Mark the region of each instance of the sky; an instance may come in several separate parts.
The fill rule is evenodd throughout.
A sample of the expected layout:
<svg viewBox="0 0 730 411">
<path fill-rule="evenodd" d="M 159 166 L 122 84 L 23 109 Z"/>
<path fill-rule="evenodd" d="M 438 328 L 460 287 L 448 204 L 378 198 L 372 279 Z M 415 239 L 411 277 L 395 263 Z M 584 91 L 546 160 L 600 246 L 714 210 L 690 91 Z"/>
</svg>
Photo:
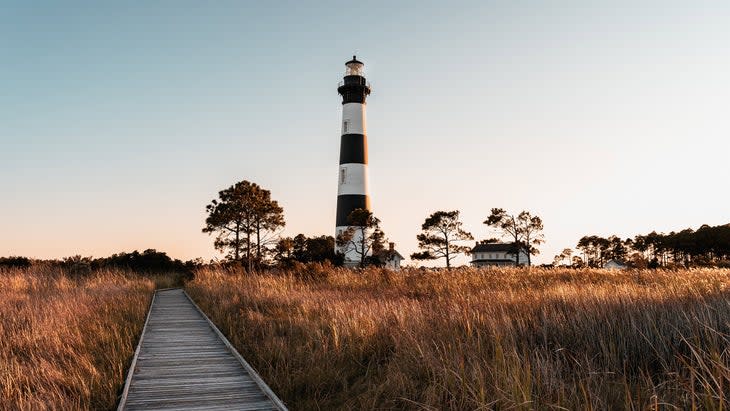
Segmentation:
<svg viewBox="0 0 730 411">
<path fill-rule="evenodd" d="M 460 210 L 464 225 L 478 240 L 495 236 L 495 231 L 482 224 L 494 206 L 516 213 L 525 209 L 543 218 L 545 240 L 535 261 L 545 262 L 586 234 L 626 236 L 729 223 L 730 83 L 730 3 L 721 1 L 614 1 L 334 2 L 160 1 L 138 2 L 0 2 L 0 254 L 59 259 L 69 255 L 104 256 L 117 252 L 155 248 L 179 259 L 220 257 L 210 236 L 202 233 L 206 205 L 224 188 L 245 179 L 267 188 L 285 210 L 286 234 L 334 235 L 341 105 L 336 88 L 352 55 L 363 61 L 373 91 L 367 103 L 371 203 L 388 237 L 404 256 L 416 251 L 416 236 L 426 216 L 437 210 Z"/>
</svg>

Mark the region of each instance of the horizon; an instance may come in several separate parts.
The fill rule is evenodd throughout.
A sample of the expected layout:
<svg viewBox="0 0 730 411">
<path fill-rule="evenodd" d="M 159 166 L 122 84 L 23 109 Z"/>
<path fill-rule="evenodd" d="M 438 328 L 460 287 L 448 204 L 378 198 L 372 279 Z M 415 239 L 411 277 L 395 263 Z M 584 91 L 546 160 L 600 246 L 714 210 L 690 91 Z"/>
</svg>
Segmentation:
<svg viewBox="0 0 730 411">
<path fill-rule="evenodd" d="M 265 6 L 223 2 L 207 8 L 191 1 L 140 6 L 67 4 L 40 8 L 12 1 L 0 21 L 0 41 L 9 64 L 0 70 L 8 85 L 0 100 L 0 176 L 0 228 L 0 255 L 50 259 L 78 255 L 98 257 L 154 248 L 180 260 L 223 258 L 213 247 L 213 238 L 203 233 L 206 205 L 222 190 L 243 179 L 260 184 L 285 209 L 285 235 L 334 235 L 341 101 L 335 90 L 353 53 L 365 64 L 366 77 L 373 88 L 367 107 L 371 203 L 389 239 L 405 257 L 416 251 L 416 237 L 425 218 L 436 210 L 460 210 L 464 227 L 479 241 L 496 235 L 482 223 L 494 206 L 516 214 L 525 209 L 542 218 L 546 242 L 532 261 L 544 264 L 585 235 L 631 237 L 653 231 L 666 232 L 730 223 L 726 208 L 730 195 L 720 187 L 730 174 L 725 163 L 730 127 L 723 105 L 730 91 L 727 22 L 730 6 L 706 2 L 702 8 L 674 2 L 613 3 L 609 5 L 535 2 L 528 4 L 465 2 L 457 8 L 440 4 L 354 5 L 350 8 L 294 5 Z"/>
</svg>

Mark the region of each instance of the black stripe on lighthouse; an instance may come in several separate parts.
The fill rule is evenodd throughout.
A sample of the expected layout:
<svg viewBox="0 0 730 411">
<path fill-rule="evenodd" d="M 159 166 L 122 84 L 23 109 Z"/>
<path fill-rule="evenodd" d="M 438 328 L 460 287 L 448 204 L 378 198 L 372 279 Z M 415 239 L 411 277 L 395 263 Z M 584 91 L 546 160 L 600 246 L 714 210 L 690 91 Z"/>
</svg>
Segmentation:
<svg viewBox="0 0 730 411">
<path fill-rule="evenodd" d="M 366 209 L 370 209 L 369 199 L 369 195 L 339 195 L 337 203 L 337 211 L 336 226 L 341 227 L 350 225 L 347 220 L 350 213 L 354 210 L 359 208 Z"/>
<path fill-rule="evenodd" d="M 355 163 L 366 164 L 368 163 L 367 142 L 366 136 L 361 134 L 344 134 L 341 138 L 339 164 Z"/>
</svg>

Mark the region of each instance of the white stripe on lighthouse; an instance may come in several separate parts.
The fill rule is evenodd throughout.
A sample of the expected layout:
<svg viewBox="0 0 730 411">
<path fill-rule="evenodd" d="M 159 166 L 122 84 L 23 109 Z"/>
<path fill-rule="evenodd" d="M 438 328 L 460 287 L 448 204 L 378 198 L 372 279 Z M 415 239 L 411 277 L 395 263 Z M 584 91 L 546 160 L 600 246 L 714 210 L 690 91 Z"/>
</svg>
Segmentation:
<svg viewBox="0 0 730 411">
<path fill-rule="evenodd" d="M 341 164 L 339 168 L 338 191 L 338 195 L 349 195 L 353 194 L 358 195 L 367 195 L 369 191 L 368 176 L 368 164 L 350 163 L 345 164 Z"/>
<path fill-rule="evenodd" d="M 347 103 L 343 105 L 342 118 L 342 134 L 366 134 L 366 122 L 365 105 L 360 103 Z"/>
</svg>

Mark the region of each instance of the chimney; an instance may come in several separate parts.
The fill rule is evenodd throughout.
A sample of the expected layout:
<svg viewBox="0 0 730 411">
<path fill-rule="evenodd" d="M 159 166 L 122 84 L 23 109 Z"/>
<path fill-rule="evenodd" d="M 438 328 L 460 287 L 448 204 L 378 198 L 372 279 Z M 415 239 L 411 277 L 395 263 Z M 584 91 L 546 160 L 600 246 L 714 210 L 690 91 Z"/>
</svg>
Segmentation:
<svg viewBox="0 0 730 411">
<path fill-rule="evenodd" d="M 394 242 L 390 242 L 389 245 L 389 251 L 392 251 L 390 252 L 394 251 L 395 242 L 394 244 Z"/>
</svg>

